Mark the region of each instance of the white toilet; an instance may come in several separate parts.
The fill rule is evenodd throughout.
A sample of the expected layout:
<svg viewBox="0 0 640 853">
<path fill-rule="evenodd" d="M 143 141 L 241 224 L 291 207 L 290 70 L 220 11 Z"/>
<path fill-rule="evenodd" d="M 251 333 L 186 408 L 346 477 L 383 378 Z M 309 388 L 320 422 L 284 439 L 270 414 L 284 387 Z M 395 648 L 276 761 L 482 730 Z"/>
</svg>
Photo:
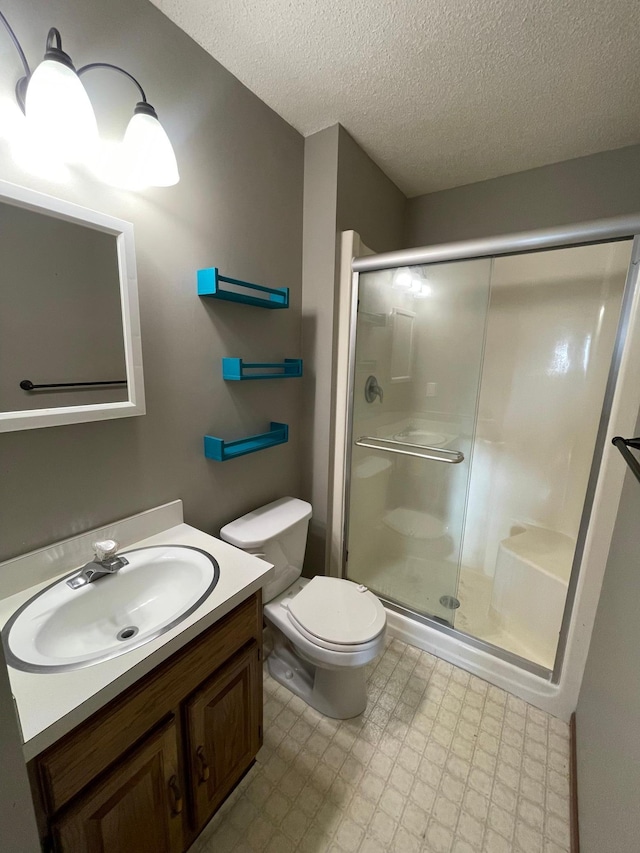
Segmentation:
<svg viewBox="0 0 640 853">
<path fill-rule="evenodd" d="M 375 659 L 383 649 L 386 620 L 385 610 L 378 598 L 365 587 L 343 579 L 321 576 L 309 580 L 300 578 L 312 508 L 310 504 L 295 498 L 285 497 L 253 511 L 223 527 L 220 533 L 222 539 L 248 552 L 264 558 L 275 566 L 274 579 L 264 589 L 264 616 L 274 635 L 274 649 L 267 661 L 271 676 L 324 715 L 339 719 L 350 718 L 363 712 L 367 703 L 365 665 Z"/>
</svg>

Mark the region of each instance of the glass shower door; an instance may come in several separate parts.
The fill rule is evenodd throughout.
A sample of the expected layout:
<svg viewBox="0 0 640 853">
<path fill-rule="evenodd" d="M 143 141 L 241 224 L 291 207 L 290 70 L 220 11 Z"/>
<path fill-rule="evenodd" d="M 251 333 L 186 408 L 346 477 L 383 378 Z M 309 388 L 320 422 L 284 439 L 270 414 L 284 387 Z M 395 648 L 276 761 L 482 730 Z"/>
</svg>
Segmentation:
<svg viewBox="0 0 640 853">
<path fill-rule="evenodd" d="M 346 577 L 370 588 L 381 597 L 423 615 L 453 624 L 458 603 L 458 582 L 475 430 L 492 266 L 490 258 L 360 274 L 353 385 L 347 513 L 348 520 Z"/>
</svg>

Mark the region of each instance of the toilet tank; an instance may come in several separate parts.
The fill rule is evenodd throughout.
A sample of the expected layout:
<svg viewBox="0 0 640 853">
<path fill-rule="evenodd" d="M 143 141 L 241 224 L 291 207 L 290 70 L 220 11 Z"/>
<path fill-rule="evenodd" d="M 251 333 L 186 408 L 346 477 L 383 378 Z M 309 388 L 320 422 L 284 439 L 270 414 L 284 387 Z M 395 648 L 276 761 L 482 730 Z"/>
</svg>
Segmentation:
<svg viewBox="0 0 640 853">
<path fill-rule="evenodd" d="M 312 513 L 311 504 L 296 498 L 284 497 L 257 509 L 226 525 L 220 530 L 220 535 L 223 540 L 257 556 L 262 557 L 275 566 L 274 579 L 263 589 L 263 602 L 268 602 L 281 593 L 296 580 L 301 574 L 306 545 L 308 526 Z"/>
</svg>

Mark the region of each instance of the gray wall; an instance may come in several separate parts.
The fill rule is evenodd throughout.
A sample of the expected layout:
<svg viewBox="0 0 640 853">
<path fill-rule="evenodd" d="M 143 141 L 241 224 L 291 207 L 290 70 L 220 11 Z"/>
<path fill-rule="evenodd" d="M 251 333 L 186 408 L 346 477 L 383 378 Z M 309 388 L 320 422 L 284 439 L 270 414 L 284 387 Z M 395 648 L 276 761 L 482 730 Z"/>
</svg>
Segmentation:
<svg viewBox="0 0 640 853">
<path fill-rule="evenodd" d="M 452 189 L 412 198 L 408 203 L 404 246 L 414 247 L 564 224 L 640 211 L 640 144 L 538 168 Z"/>
<path fill-rule="evenodd" d="M 338 247 L 337 234 L 344 230 L 353 230 L 359 233 L 366 245 L 379 252 L 400 248 L 402 244 L 406 198 L 402 193 L 340 125 L 335 125 L 306 138 L 305 146 L 303 301 L 303 349 L 308 380 L 304 392 L 304 458 L 309 461 L 304 470 L 304 495 L 314 506 L 305 562 L 305 574 L 325 573 L 328 506 L 331 483 L 333 436 L 333 394 L 335 342 L 335 323 Z"/>
<path fill-rule="evenodd" d="M 640 598 L 640 536 L 637 531 L 640 514 L 640 484 L 627 472 L 577 709 L 578 782 L 581 853 L 630 853 L 638 848 L 640 833 L 640 813 L 638 809 L 638 797 L 640 790 L 640 620 L 637 615 Z M 640 434 L 640 420 L 634 434 Z"/>
<path fill-rule="evenodd" d="M 337 231 L 354 230 L 359 234 L 365 245 L 377 252 L 389 251 L 403 247 L 407 200 L 402 192 L 364 151 L 341 125 L 339 131 L 337 218 Z"/>
<path fill-rule="evenodd" d="M 135 227 L 147 406 L 147 416 L 0 435 L 1 559 L 176 498 L 184 499 L 186 520 L 210 533 L 248 509 L 284 494 L 300 492 L 300 429 L 301 381 L 224 383 L 221 378 L 220 356 L 238 356 L 253 360 L 279 360 L 300 355 L 303 138 L 145 0 L 119 0 L 106 4 L 69 0 L 6 0 L 2 7 L 34 64 L 41 60 L 48 26 L 57 25 L 75 65 L 100 60 L 122 65 L 139 78 L 175 146 L 182 181 L 175 187 L 133 192 L 112 189 L 79 170 L 62 183 L 40 180 L 14 163 L 6 139 L 0 139 L 0 177 L 129 220 Z M 230 275 L 268 285 L 291 288 L 291 310 L 273 311 L 197 298 L 195 277 L 197 268 L 215 265 Z M 121 137 L 138 95 L 128 80 L 106 71 L 94 71 L 83 78 L 93 100 L 101 132 L 107 139 Z M 290 424 L 290 443 L 222 464 L 205 460 L 202 447 L 205 433 L 231 438 L 266 430 L 270 419 Z M 0 74 L 7 99 L 21 70 L 17 56 L 5 44 L 0 55 Z"/>
</svg>

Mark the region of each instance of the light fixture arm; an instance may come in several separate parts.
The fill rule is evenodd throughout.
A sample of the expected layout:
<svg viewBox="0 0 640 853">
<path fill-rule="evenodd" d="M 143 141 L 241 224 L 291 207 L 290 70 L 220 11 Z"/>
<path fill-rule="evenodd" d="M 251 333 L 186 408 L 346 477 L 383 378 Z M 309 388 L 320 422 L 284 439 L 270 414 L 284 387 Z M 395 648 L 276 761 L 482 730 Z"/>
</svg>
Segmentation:
<svg viewBox="0 0 640 853">
<path fill-rule="evenodd" d="M 136 112 L 144 112 L 157 118 L 154 108 L 148 103 L 145 92 L 137 79 L 129 72 L 119 66 L 109 63 L 98 62 L 100 63 L 90 63 L 78 69 L 77 73 L 79 77 L 88 71 L 95 69 L 102 68 L 113 70 L 125 76 L 131 80 L 137 88 L 141 96 L 141 100 L 136 107 Z"/>
<path fill-rule="evenodd" d="M 60 33 L 57 28 L 51 27 L 47 37 L 45 54 L 44 59 L 58 61 L 75 71 L 73 64 L 70 57 L 66 52 L 62 50 L 62 39 Z"/>
<path fill-rule="evenodd" d="M 25 71 L 25 75 L 29 78 L 31 71 L 26 56 L 15 33 L 4 15 L 0 10 L 0 20 L 4 25 L 19 55 Z"/>
<path fill-rule="evenodd" d="M 24 93 L 26 90 L 26 85 L 28 80 L 31 75 L 31 70 L 23 49 L 14 31 L 10 25 L 4 14 L 0 10 L 0 20 L 4 25 L 12 42 L 17 50 L 26 75 L 19 79 L 16 84 L 15 91 L 16 97 L 21 108 L 24 112 Z"/>
</svg>

